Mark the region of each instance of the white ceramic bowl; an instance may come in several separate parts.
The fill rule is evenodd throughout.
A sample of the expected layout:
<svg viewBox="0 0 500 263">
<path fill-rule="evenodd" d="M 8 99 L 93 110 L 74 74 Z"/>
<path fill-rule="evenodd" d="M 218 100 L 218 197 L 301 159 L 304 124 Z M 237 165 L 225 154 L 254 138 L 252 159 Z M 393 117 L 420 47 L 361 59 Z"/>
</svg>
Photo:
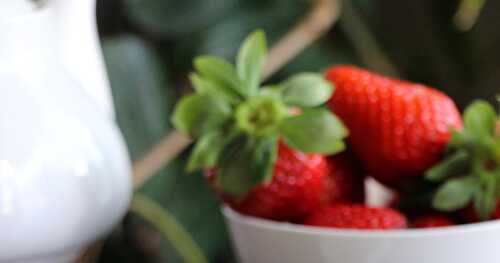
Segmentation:
<svg viewBox="0 0 500 263">
<path fill-rule="evenodd" d="M 225 206 L 223 211 L 232 235 L 233 243 L 239 257 L 240 263 L 385 263 L 500 263 L 500 220 L 482 223 L 425 230 L 369 231 L 341 230 L 313 227 L 270 221 L 242 215 Z"/>
</svg>

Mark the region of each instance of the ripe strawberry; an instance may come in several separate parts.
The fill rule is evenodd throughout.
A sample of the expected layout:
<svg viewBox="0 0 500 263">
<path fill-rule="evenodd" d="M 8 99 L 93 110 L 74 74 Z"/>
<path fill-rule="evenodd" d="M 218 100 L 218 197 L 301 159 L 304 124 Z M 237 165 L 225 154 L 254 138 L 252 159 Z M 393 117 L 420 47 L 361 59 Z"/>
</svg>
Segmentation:
<svg viewBox="0 0 500 263">
<path fill-rule="evenodd" d="M 330 68 L 326 73 L 326 78 L 334 83 L 336 87 L 334 94 L 328 103 L 329 108 L 343 120 L 350 132 L 350 140 L 354 152 L 359 157 L 370 174 L 379 181 L 389 186 L 399 186 L 410 178 L 421 175 L 430 167 L 438 162 L 442 156 L 443 150 L 450 137 L 452 128 L 460 129 L 462 125 L 460 115 L 453 101 L 441 92 L 426 86 L 380 76 L 365 70 L 349 66 L 339 66 Z"/>
<path fill-rule="evenodd" d="M 447 216 L 438 214 L 434 215 L 429 215 L 420 217 L 411 221 L 411 226 L 414 228 L 431 228 L 442 227 L 451 226 L 455 225 L 455 224 L 454 220 L 453 220 Z"/>
<path fill-rule="evenodd" d="M 381 230 L 398 229 L 406 228 L 407 221 L 404 215 L 394 210 L 387 208 L 376 208 L 353 204 L 337 204 L 329 206 L 322 207 L 311 214 L 305 221 L 305 225 L 336 228 L 359 229 Z"/>
<path fill-rule="evenodd" d="M 330 203 L 346 202 L 359 203 L 363 203 L 365 198 L 364 179 L 363 171 L 361 170 L 360 166 L 354 158 L 346 152 L 328 157 L 329 175 L 327 179 L 327 185 L 326 183 L 328 199 Z"/>
<path fill-rule="evenodd" d="M 273 177 L 270 183 L 258 186 L 252 190 L 242 198 L 236 198 L 230 195 L 222 194 L 223 200 L 234 209 L 244 214 L 264 218 L 285 221 L 292 221 L 301 220 L 316 208 L 323 205 L 327 202 L 326 182 L 329 170 L 326 158 L 321 155 L 315 154 L 305 154 L 287 147 L 281 142 L 278 147 L 278 156 L 273 169 Z M 209 179 L 213 180 L 217 174 L 212 170 L 209 173 Z"/>
</svg>

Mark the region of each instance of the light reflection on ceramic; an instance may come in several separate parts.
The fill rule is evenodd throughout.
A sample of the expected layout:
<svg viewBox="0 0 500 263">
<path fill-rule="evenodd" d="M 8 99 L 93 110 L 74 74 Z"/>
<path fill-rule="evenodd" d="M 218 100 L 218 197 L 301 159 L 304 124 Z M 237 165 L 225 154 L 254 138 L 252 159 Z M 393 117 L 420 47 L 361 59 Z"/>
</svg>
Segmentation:
<svg viewBox="0 0 500 263">
<path fill-rule="evenodd" d="M 94 17 L 95 0 L 47 0 L 44 6 L 35 8 L 29 0 L 0 0 L 0 93 L 0 262 L 27 263 L 68 263 L 88 244 L 109 232 L 126 212 L 131 192 L 130 165 L 125 146 L 114 121 L 108 88 L 98 46 Z"/>
</svg>

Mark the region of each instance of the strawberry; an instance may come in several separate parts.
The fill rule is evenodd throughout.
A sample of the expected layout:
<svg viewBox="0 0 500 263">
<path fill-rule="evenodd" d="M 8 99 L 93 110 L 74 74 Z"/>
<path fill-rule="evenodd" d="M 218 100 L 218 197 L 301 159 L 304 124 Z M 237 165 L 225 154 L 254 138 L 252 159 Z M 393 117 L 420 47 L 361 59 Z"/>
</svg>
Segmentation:
<svg viewBox="0 0 500 263">
<path fill-rule="evenodd" d="M 183 97 L 176 105 L 172 120 L 176 129 L 192 137 L 196 142 L 191 152 L 187 167 L 188 171 L 215 169 L 216 173 L 211 180 L 214 187 L 233 208 L 245 214 L 279 220 L 302 220 L 305 215 L 327 200 L 326 188 L 328 173 L 328 166 L 324 155 L 331 155 L 341 152 L 345 147 L 343 140 L 349 134 L 342 122 L 324 106 L 333 93 L 333 87 L 321 74 L 309 73 L 300 73 L 291 77 L 280 83 L 261 87 L 263 66 L 267 52 L 265 36 L 262 31 L 255 31 L 244 41 L 237 56 L 235 65 L 223 59 L 211 56 L 201 56 L 195 59 L 194 64 L 195 72 L 191 74 L 191 81 L 196 93 Z"/>
<path fill-rule="evenodd" d="M 343 153 L 328 157 L 329 174 L 327 181 L 327 190 L 326 192 L 330 203 L 346 202 L 363 203 L 365 198 L 364 179 L 364 175 L 359 165 L 352 155 L 344 153 Z"/>
<path fill-rule="evenodd" d="M 451 226 L 455 225 L 455 224 L 454 220 L 453 220 L 447 216 L 438 214 L 434 214 L 436 215 L 429 215 L 420 217 L 415 219 L 411 221 L 411 226 L 414 228 L 431 228 L 442 227 Z"/>
<path fill-rule="evenodd" d="M 363 205 L 353 204 L 333 204 L 335 205 L 326 206 L 319 209 L 312 213 L 305 221 L 305 225 L 336 228 L 349 229 L 386 230 L 406 228 L 407 222 L 405 216 L 395 210 L 388 208 L 380 208 L 368 207 Z"/>
<path fill-rule="evenodd" d="M 256 187 L 242 198 L 235 198 L 230 195 L 222 195 L 223 200 L 233 208 L 243 214 L 282 221 L 292 221 L 297 222 L 302 220 L 315 209 L 328 203 L 343 202 L 364 202 L 364 191 L 363 176 L 352 157 L 346 154 L 335 155 L 327 158 L 317 154 L 305 154 L 289 148 L 281 142 L 278 149 L 278 156 L 274 168 L 272 182 Z M 209 181 L 214 182 L 217 172 L 213 168 L 206 173 Z"/>
<path fill-rule="evenodd" d="M 264 218 L 285 221 L 297 221 L 302 220 L 311 212 L 318 207 L 326 204 L 327 189 L 326 184 L 329 170 L 326 158 L 321 155 L 315 154 L 306 154 L 289 148 L 280 142 L 278 149 L 278 156 L 273 168 L 273 177 L 270 183 L 258 186 L 253 189 L 244 196 L 240 198 L 225 194 L 222 194 L 223 200 L 233 208 L 243 214 Z M 211 172 L 209 176 L 216 176 L 216 173 Z"/>
<path fill-rule="evenodd" d="M 326 73 L 326 78 L 336 85 L 336 91 L 328 103 L 329 108 L 343 120 L 351 133 L 349 139 L 355 153 L 363 163 L 370 175 L 388 186 L 399 187 L 410 179 L 420 176 L 430 167 L 438 162 L 442 156 L 446 144 L 450 138 L 452 128 L 460 129 L 462 125 L 460 115 L 453 101 L 447 96 L 441 92 L 426 86 L 384 77 L 371 72 L 350 66 L 337 66 L 329 69 Z"/>
</svg>

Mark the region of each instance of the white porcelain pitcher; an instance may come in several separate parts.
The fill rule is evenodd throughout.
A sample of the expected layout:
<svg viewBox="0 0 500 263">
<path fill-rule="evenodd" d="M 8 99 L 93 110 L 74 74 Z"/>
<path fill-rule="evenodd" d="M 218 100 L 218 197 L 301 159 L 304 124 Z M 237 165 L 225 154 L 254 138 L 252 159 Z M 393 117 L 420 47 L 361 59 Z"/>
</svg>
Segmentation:
<svg viewBox="0 0 500 263">
<path fill-rule="evenodd" d="M 69 263 L 90 243 L 109 232 L 124 214 L 127 209 L 131 193 L 130 164 L 125 146 L 114 120 L 110 92 L 100 53 L 95 24 L 95 0 L 0 0 L 0 263 Z"/>
</svg>

